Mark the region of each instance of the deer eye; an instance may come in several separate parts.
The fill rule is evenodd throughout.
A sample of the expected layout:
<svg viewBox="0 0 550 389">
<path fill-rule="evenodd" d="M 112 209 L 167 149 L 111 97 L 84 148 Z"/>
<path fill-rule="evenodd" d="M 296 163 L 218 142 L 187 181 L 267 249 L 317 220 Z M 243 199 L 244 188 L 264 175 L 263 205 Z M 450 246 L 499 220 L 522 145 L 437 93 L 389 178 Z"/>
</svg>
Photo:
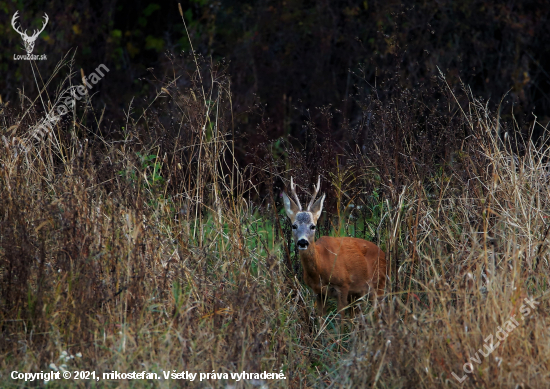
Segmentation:
<svg viewBox="0 0 550 389">
<path fill-rule="evenodd" d="M 292 229 L 297 229 L 298 228 L 296 224 L 294 224 L 293 226 L 292 224 Z"/>
<path fill-rule="evenodd" d="M 316 228 L 316 226 L 315 225 L 311 225 L 310 228 L 311 230 L 315 230 Z"/>
</svg>

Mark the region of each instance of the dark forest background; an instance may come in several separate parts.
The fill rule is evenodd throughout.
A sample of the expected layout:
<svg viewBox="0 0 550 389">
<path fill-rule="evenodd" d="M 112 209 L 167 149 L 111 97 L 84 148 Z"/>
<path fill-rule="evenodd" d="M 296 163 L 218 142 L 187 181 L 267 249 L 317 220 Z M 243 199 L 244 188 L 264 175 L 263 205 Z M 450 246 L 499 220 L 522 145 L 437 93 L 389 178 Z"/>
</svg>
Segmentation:
<svg viewBox="0 0 550 389">
<path fill-rule="evenodd" d="M 504 118 L 514 115 L 521 128 L 528 129 L 534 113 L 542 124 L 547 122 L 550 105 L 550 31 L 548 25 L 549 5 L 547 1 L 397 1 L 217 1 L 196 0 L 181 2 L 194 48 L 206 65 L 212 61 L 229 77 L 234 115 L 232 122 L 236 129 L 236 150 L 241 159 L 251 162 L 259 144 L 284 137 L 303 145 L 308 143 L 308 128 L 315 128 L 316 141 L 329 138 L 333 144 L 359 143 L 369 149 L 368 112 L 363 105 L 373 95 L 386 102 L 401 98 L 406 90 L 428 110 L 437 106 L 440 95 L 433 91 L 440 68 L 452 88 L 460 89 L 460 79 L 471 91 L 473 96 L 487 99 L 494 109 L 506 94 L 500 110 Z M 178 78 L 177 85 L 189 85 L 189 77 L 173 74 L 173 65 L 192 71 L 195 65 L 189 56 L 191 47 L 175 1 L 109 1 L 0 1 L 1 63 L 0 95 L 3 101 L 16 101 L 20 89 L 33 96 L 37 94 L 32 72 L 26 61 L 13 61 L 13 54 L 24 54 L 20 37 L 11 27 L 11 16 L 19 9 L 22 28 L 39 28 L 44 11 L 51 19 L 36 43 L 34 54 L 47 54 L 49 60 L 36 62 L 42 76 L 50 75 L 58 61 L 70 50 L 75 50 L 76 70 L 83 69 L 86 75 L 102 62 L 112 70 L 94 89 L 93 105 L 104 111 L 107 126 L 102 135 L 115 137 L 131 100 L 136 110 L 158 92 L 160 83 Z M 444 159 L 450 143 L 447 138 L 445 147 L 434 151 Z"/>
</svg>

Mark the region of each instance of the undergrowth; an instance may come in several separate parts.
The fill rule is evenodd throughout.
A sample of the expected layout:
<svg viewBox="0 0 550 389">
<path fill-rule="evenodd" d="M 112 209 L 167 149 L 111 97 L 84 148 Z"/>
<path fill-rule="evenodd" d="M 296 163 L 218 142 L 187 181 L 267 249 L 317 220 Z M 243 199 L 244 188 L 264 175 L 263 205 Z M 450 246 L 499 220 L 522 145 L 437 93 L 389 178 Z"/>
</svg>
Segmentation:
<svg viewBox="0 0 550 389">
<path fill-rule="evenodd" d="M 218 372 L 284 372 L 286 380 L 210 380 L 199 382 L 159 380 L 79 382 L 81 387 L 288 387 L 292 388 L 419 387 L 547 387 L 549 383 L 548 255 L 549 210 L 547 130 L 536 144 L 511 124 L 505 123 L 465 89 L 459 98 L 440 79 L 446 104 L 462 121 L 455 125 L 469 134 L 448 158 L 429 168 L 413 157 L 422 151 L 423 134 L 375 143 L 384 134 L 368 135 L 379 148 L 330 147 L 330 142 L 300 150 L 288 139 L 266 144 L 262 156 L 245 166 L 236 159 L 237 130 L 231 125 L 232 99 L 228 76 L 220 68 L 197 59 L 197 72 L 187 75 L 177 64 L 185 59 L 173 59 L 175 73 L 186 82 L 150 80 L 160 92 L 140 109 L 128 104 L 124 126 L 102 123 L 101 112 L 86 97 L 42 139 L 33 138 L 30 131 L 53 106 L 56 97 L 45 92 L 43 109 L 21 91 L 19 101 L 0 107 L 0 326 L 0 363 L 2 387 L 20 387 L 23 383 L 10 379 L 11 372 L 81 370 L 102 372 L 161 371 Z M 390 263 L 385 298 L 378 316 L 365 301 L 359 301 L 363 313 L 347 321 L 342 332 L 333 325 L 334 311 L 325 318 L 315 318 L 311 291 L 306 289 L 279 196 L 292 174 L 300 186 L 300 195 L 307 196 L 317 174 L 322 174 L 323 190 L 328 193 L 327 208 L 320 221 L 320 234 L 349 235 L 370 239 L 385 249 Z M 405 103 L 403 112 L 374 98 L 363 106 L 379 125 L 415 125 L 414 104 Z M 487 358 L 478 351 L 514 315 L 519 323 Z M 54 77 L 64 77 L 66 83 L 77 82 L 70 59 L 63 62 Z M 520 309 L 528 297 L 539 304 L 525 316 Z M 402 162 L 385 153 L 391 148 L 412 158 Z M 69 387 L 76 381 L 50 381 L 47 387 Z M 313 155 L 333 163 L 322 165 L 306 159 Z M 437 127 L 438 122 L 427 118 L 423 125 Z M 461 385 L 452 375 L 467 377 Z"/>
</svg>

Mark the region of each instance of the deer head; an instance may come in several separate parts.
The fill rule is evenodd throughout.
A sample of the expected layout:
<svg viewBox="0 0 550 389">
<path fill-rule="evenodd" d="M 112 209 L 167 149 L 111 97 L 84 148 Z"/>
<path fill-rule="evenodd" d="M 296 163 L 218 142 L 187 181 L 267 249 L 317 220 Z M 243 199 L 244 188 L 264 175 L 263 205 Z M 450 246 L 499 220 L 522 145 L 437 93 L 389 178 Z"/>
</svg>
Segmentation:
<svg viewBox="0 0 550 389">
<path fill-rule="evenodd" d="M 320 188 L 320 175 L 317 184 L 314 188 L 314 192 L 306 210 L 302 212 L 302 207 L 296 192 L 296 188 L 291 176 L 291 193 L 295 201 L 289 198 L 289 196 L 283 191 L 283 200 L 286 213 L 291 220 L 293 232 L 293 238 L 299 250 L 307 250 L 309 246 L 313 244 L 315 239 L 315 231 L 317 221 L 321 214 L 323 203 L 325 198 L 325 194 L 316 201 L 315 200 Z"/>
<path fill-rule="evenodd" d="M 49 20 L 48 16 L 49 15 L 45 14 L 42 28 L 39 30 L 34 30 L 33 35 L 29 36 L 25 33 L 28 30 L 22 31 L 16 27 L 16 20 L 19 16 L 17 10 L 12 19 L 11 23 L 14 30 L 20 34 L 23 40 L 25 48 L 27 54 L 31 54 L 34 48 L 35 42 L 39 34 L 43 31 Z"/>
</svg>

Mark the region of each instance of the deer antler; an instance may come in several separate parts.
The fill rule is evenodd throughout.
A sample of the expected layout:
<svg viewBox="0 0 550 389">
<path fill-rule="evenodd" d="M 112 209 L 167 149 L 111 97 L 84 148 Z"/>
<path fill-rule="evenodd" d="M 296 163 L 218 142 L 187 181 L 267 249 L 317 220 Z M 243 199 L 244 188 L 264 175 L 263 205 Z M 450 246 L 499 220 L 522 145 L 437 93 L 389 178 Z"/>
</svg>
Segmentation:
<svg viewBox="0 0 550 389">
<path fill-rule="evenodd" d="M 23 32 L 19 30 L 16 26 L 16 19 L 19 17 L 18 12 L 17 10 L 16 12 L 12 18 L 11 24 L 15 31 L 19 33 L 21 35 L 26 35 L 26 30 Z"/>
<path fill-rule="evenodd" d="M 319 191 L 320 187 L 320 174 L 318 177 L 318 181 L 316 186 L 314 186 L 314 192 L 310 201 L 308 205 L 307 210 L 310 211 L 311 207 L 312 206 Z"/>
<path fill-rule="evenodd" d="M 32 37 L 32 38 L 36 38 L 45 28 L 49 20 L 49 18 L 47 14 L 45 13 L 44 19 L 46 20 L 43 22 L 43 26 L 42 26 L 41 30 L 35 30 L 35 32 Z"/>
<path fill-rule="evenodd" d="M 293 179 L 291 176 L 291 181 L 290 185 L 291 189 L 291 193 L 299 209 L 299 211 L 302 211 L 302 207 L 298 197 L 296 193 L 296 187 L 294 183 L 293 184 Z"/>
</svg>

